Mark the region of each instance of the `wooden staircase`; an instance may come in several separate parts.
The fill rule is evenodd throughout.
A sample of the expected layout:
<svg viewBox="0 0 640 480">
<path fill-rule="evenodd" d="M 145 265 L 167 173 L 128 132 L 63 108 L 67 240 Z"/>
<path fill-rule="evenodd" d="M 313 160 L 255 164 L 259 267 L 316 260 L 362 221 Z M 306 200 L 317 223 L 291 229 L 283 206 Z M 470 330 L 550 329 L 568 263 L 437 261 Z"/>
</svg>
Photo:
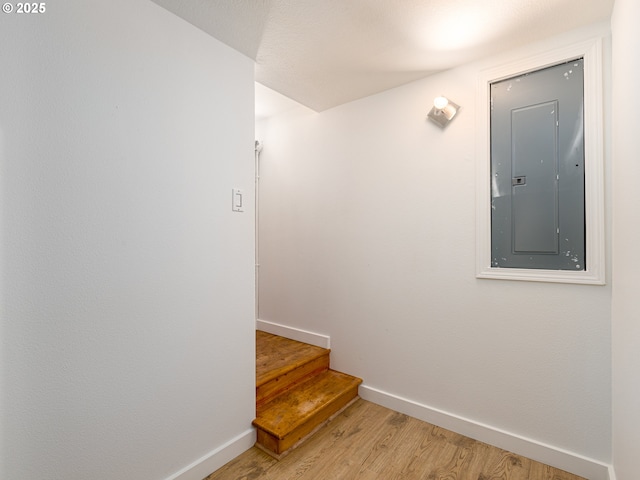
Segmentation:
<svg viewBox="0 0 640 480">
<path fill-rule="evenodd" d="M 256 418 L 252 423 L 257 429 L 257 446 L 278 459 L 289 450 L 300 443 L 357 397 L 361 379 L 330 369 L 330 350 L 295 341 L 260 331 L 256 331 Z"/>
</svg>

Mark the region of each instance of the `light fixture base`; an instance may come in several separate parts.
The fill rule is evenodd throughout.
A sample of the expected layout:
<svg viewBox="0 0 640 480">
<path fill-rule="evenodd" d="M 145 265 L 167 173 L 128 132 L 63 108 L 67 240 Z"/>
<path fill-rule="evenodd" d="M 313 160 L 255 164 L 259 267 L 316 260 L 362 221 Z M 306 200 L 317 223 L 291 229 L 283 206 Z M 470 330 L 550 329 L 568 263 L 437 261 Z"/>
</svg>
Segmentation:
<svg viewBox="0 0 640 480">
<path fill-rule="evenodd" d="M 446 127 L 454 117 L 457 113 L 460 108 L 460 106 L 449 100 L 449 101 L 445 107 L 441 109 L 439 109 L 434 106 L 430 111 L 427 116 L 431 120 L 435 123 L 442 128 Z"/>
</svg>

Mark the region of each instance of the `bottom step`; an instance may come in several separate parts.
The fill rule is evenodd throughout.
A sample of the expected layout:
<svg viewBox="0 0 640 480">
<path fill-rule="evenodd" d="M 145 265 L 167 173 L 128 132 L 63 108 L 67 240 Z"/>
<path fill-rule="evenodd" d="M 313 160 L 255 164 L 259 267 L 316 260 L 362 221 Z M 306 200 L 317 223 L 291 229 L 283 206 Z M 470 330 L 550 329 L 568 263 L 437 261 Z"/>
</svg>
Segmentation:
<svg viewBox="0 0 640 480">
<path fill-rule="evenodd" d="M 277 455 L 281 454 L 292 447 L 335 413 L 347 404 L 358 395 L 358 387 L 363 380 L 331 369 L 321 374 L 289 391 L 263 406 L 258 412 L 253 424 L 257 429 L 257 443 L 265 449 Z"/>
</svg>

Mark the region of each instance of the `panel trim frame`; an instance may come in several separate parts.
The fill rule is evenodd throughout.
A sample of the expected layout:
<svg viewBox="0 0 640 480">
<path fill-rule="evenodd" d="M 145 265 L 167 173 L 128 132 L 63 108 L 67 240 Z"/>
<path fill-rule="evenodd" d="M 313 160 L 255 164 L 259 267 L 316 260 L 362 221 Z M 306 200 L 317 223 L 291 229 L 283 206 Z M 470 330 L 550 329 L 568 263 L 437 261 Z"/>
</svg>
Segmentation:
<svg viewBox="0 0 640 480">
<path fill-rule="evenodd" d="M 599 285 L 606 285 L 605 253 L 604 184 L 603 80 L 602 37 L 588 40 L 480 71 L 478 82 L 477 110 L 478 114 L 476 178 L 476 278 Z M 491 166 L 490 137 L 490 84 L 505 79 L 562 63 L 580 57 L 584 58 L 584 111 L 585 195 L 585 253 L 587 269 L 583 271 L 505 268 L 491 266 L 491 202 L 490 179 Z"/>
</svg>

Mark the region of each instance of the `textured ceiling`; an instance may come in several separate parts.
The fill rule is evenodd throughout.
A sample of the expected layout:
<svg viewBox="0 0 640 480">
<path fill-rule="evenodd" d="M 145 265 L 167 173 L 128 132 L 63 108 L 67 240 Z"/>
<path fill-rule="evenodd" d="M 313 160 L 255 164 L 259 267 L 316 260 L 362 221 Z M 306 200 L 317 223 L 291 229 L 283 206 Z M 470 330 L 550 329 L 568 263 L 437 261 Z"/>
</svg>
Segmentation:
<svg viewBox="0 0 640 480">
<path fill-rule="evenodd" d="M 158 4 L 256 61 L 256 81 L 314 110 L 319 111 L 391 88 L 470 61 L 592 23 L 609 18 L 615 0 L 272 0 L 153 0 Z"/>
</svg>

